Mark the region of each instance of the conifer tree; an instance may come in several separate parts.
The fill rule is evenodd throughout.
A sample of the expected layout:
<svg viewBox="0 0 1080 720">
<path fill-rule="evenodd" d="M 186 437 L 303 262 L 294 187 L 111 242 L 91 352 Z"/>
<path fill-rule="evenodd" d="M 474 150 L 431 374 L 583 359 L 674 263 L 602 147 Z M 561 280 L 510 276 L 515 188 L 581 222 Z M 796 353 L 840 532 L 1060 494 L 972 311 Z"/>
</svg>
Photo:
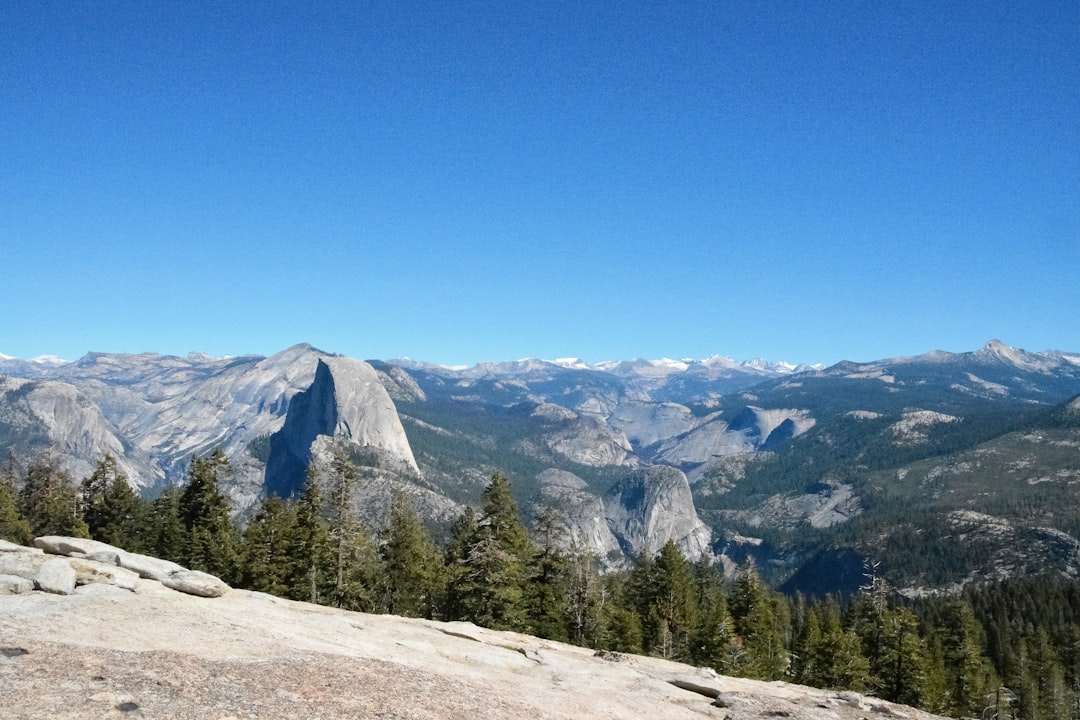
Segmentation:
<svg viewBox="0 0 1080 720">
<path fill-rule="evenodd" d="M 694 565 L 693 571 L 697 592 L 697 600 L 699 620 L 694 636 L 692 658 L 695 663 L 710 667 L 721 673 L 727 672 L 731 654 L 731 646 L 734 635 L 733 621 L 730 614 L 720 572 L 712 566 L 707 556 L 703 555 Z"/>
<path fill-rule="evenodd" d="M 804 607 L 802 614 L 802 622 L 793 644 L 791 656 L 790 673 L 794 682 L 805 685 L 819 687 L 825 687 L 823 679 L 824 674 L 819 667 L 821 639 L 821 625 L 816 604 Z"/>
<path fill-rule="evenodd" d="M 854 632 L 843 628 L 839 606 L 834 598 L 828 597 L 821 605 L 817 613 L 820 619 L 818 640 L 815 646 L 811 648 L 812 662 L 815 670 L 814 685 L 824 688 L 852 690 L 862 692 L 866 690 L 870 675 L 869 663 L 862 653 L 860 639 Z"/>
<path fill-rule="evenodd" d="M 289 597 L 290 542 L 295 532 L 295 511 L 291 505 L 276 495 L 267 496 L 243 533 L 241 549 L 241 582 L 244 587 L 282 597 Z"/>
<path fill-rule="evenodd" d="M 180 501 L 182 490 L 179 486 L 172 485 L 165 488 L 151 504 L 148 513 L 148 526 L 143 534 L 151 553 L 160 558 L 183 564 L 187 561 L 187 533 L 180 516 Z"/>
<path fill-rule="evenodd" d="M 540 637 L 566 642 L 569 638 L 567 621 L 569 612 L 567 579 L 568 567 L 567 558 L 561 547 L 563 536 L 561 518 L 557 509 L 549 505 L 537 511 L 534 521 L 534 534 L 536 538 L 536 549 L 529 561 L 525 603 L 530 625 L 529 632 Z"/>
<path fill-rule="evenodd" d="M 26 479 L 21 495 L 23 514 L 29 522 L 34 536 L 55 535 L 90 538 L 89 530 L 82 516 L 81 499 L 67 472 L 63 471 L 55 458 L 49 457 L 31 463 L 27 469 Z"/>
<path fill-rule="evenodd" d="M 333 569 L 333 587 L 331 603 L 339 608 L 371 612 L 376 609 L 375 584 L 376 568 L 378 560 L 372 540 L 357 513 L 353 503 L 353 498 L 359 482 L 357 469 L 344 447 L 335 447 L 327 484 L 328 518 Z"/>
<path fill-rule="evenodd" d="M 741 652 L 732 669 L 740 675 L 756 679 L 771 680 L 780 679 L 787 668 L 788 662 L 785 639 L 786 628 L 782 618 L 778 614 L 778 604 L 769 589 L 761 580 L 752 564 L 742 569 L 729 604 L 737 633 L 741 641 Z"/>
<path fill-rule="evenodd" d="M 463 618 L 494 629 L 525 630 L 528 625 L 523 591 L 526 578 L 526 564 L 533 552 L 532 545 L 518 515 L 507 477 L 497 472 L 482 494 L 482 514 L 466 547 L 464 557 L 458 559 L 450 589 L 451 603 Z"/>
<path fill-rule="evenodd" d="M 230 504 L 220 489 L 220 476 L 231 469 L 229 463 L 222 450 L 217 449 L 210 456 L 192 459 L 189 469 L 188 481 L 179 498 L 179 517 L 185 531 L 186 546 L 185 551 L 187 567 L 215 575 L 230 583 L 236 582 L 239 565 L 239 535 L 230 518 Z"/>
<path fill-rule="evenodd" d="M 610 595 L 601 577 L 599 569 L 599 558 L 595 552 L 590 552 L 573 544 L 566 556 L 565 577 L 567 628 L 570 642 L 578 645 L 595 647 L 599 645 L 606 629 L 604 621 L 606 608 L 610 601 Z"/>
<path fill-rule="evenodd" d="M 19 495 L 15 486 L 14 462 L 8 462 L 0 471 L 0 539 L 20 544 L 28 544 L 34 539 L 29 522 L 23 514 L 19 504 Z"/>
<path fill-rule="evenodd" d="M 293 530 L 287 541 L 289 561 L 286 576 L 286 596 L 292 599 L 314 603 L 329 604 L 332 597 L 335 573 L 333 566 L 331 542 L 329 526 L 323 516 L 323 498 L 315 467 L 309 467 L 305 487 L 295 507 Z"/>
<path fill-rule="evenodd" d="M 652 583 L 649 594 L 646 628 L 652 634 L 651 645 L 654 652 L 667 659 L 689 661 L 692 655 L 691 642 L 698 624 L 698 609 L 695 583 L 690 565 L 674 541 L 669 539 L 659 551 L 653 564 Z"/>
<path fill-rule="evenodd" d="M 147 524 L 146 520 L 147 506 L 131 487 L 125 475 L 118 469 L 116 459 L 107 454 L 98 464 L 95 471 L 82 482 L 82 499 L 83 515 L 91 536 L 95 539 L 134 552 L 145 552 L 147 548 L 143 537 Z"/>
<path fill-rule="evenodd" d="M 989 661 L 983 654 L 983 631 L 976 619 L 969 603 L 963 600 L 957 600 L 947 604 L 942 620 L 941 637 L 948 682 L 948 698 L 947 713 L 955 717 L 980 717 L 988 693 L 999 685 Z"/>
<path fill-rule="evenodd" d="M 410 496 L 396 491 L 391 500 L 388 525 L 384 532 L 379 549 L 383 571 L 380 578 L 383 605 L 388 613 L 409 617 L 435 618 L 441 600 L 442 590 L 443 564 L 439 551 L 420 521 Z"/>
</svg>

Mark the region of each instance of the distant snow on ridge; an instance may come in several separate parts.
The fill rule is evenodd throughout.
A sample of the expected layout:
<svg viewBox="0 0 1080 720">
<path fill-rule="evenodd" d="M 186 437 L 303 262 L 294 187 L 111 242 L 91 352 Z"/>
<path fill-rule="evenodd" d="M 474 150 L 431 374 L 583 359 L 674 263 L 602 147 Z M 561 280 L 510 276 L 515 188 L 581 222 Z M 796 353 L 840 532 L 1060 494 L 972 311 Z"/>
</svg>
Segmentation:
<svg viewBox="0 0 1080 720">
<path fill-rule="evenodd" d="M 30 362 L 46 365 L 62 365 L 70 363 L 72 361 L 60 358 L 54 355 L 41 355 L 30 360 Z M 3 359 L 15 359 L 6 357 Z"/>
</svg>

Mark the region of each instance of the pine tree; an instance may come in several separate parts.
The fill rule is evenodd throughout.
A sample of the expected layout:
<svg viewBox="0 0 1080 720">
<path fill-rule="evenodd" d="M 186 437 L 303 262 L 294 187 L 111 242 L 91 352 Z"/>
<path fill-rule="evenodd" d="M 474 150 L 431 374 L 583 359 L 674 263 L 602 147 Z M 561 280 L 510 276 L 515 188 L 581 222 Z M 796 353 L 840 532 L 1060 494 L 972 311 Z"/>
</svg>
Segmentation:
<svg viewBox="0 0 1080 720">
<path fill-rule="evenodd" d="M 229 463 L 222 450 L 218 449 L 208 457 L 192 459 L 188 475 L 188 483 L 179 497 L 179 518 L 185 530 L 186 540 L 186 566 L 215 575 L 230 583 L 236 582 L 239 568 L 239 535 L 230 518 L 230 504 L 220 489 L 220 476 L 230 469 Z"/>
<path fill-rule="evenodd" d="M 957 717 L 965 716 L 979 717 L 985 705 L 986 695 L 999 685 L 989 661 L 983 654 L 983 631 L 976 619 L 969 603 L 961 599 L 947 604 L 942 620 L 941 637 L 948 680 L 948 714 Z"/>
<path fill-rule="evenodd" d="M 794 682 L 805 685 L 817 687 L 826 687 L 824 678 L 825 674 L 819 666 L 822 640 L 821 625 L 816 604 L 804 607 L 802 614 L 802 621 L 794 642 L 791 655 L 791 663 L 789 671 Z"/>
<path fill-rule="evenodd" d="M 90 538 L 89 529 L 82 517 L 81 498 L 66 472 L 60 469 L 58 461 L 50 457 L 33 462 L 29 465 L 21 496 L 24 515 L 29 522 L 34 536 L 55 535 Z"/>
<path fill-rule="evenodd" d="M 19 504 L 19 495 L 15 487 L 15 479 L 14 462 L 9 462 L 0 471 L 0 539 L 20 544 L 29 544 L 34 537 L 29 522 L 23 514 Z"/>
<path fill-rule="evenodd" d="M 383 607 L 390 613 L 410 617 L 435 618 L 441 600 L 443 569 L 441 554 L 421 523 L 410 497 L 402 492 L 396 492 L 391 499 L 388 525 L 384 532 L 379 549 L 383 570 L 380 580 Z"/>
<path fill-rule="evenodd" d="M 772 680 L 780 679 L 787 668 L 788 661 L 785 640 L 786 626 L 778 612 L 779 605 L 772 593 L 762 581 L 752 564 L 742 569 L 729 604 L 737 633 L 741 641 L 741 652 L 732 669 L 739 674 L 755 679 Z"/>
<path fill-rule="evenodd" d="M 332 598 L 335 576 L 329 526 L 323 517 L 323 498 L 317 475 L 313 466 L 308 471 L 306 483 L 294 511 L 295 518 L 292 531 L 287 541 L 289 561 L 285 580 L 287 597 L 312 603 L 329 604 Z"/>
<path fill-rule="evenodd" d="M 82 499 L 83 515 L 92 538 L 134 552 L 143 552 L 147 550 L 143 535 L 147 525 L 146 520 L 147 506 L 130 486 L 125 475 L 118 469 L 116 461 L 111 455 L 106 455 L 98 464 L 95 471 L 82 482 Z"/>
<path fill-rule="evenodd" d="M 180 517 L 180 502 L 182 490 L 179 486 L 172 485 L 165 488 L 151 504 L 148 515 L 147 528 L 142 533 L 151 553 L 160 558 L 183 564 L 187 561 L 188 534 Z"/>
<path fill-rule="evenodd" d="M 606 628 L 604 622 L 606 606 L 611 598 L 600 575 L 598 555 L 575 545 L 570 548 L 566 556 L 565 580 L 567 627 L 570 642 L 578 645 L 596 647 L 600 644 Z"/>
<path fill-rule="evenodd" d="M 696 586 L 699 621 L 694 635 L 692 659 L 696 664 L 708 666 L 721 673 L 727 672 L 731 654 L 731 645 L 734 635 L 734 628 L 722 582 L 722 574 L 713 567 L 707 557 L 703 555 L 694 566 L 694 578 Z"/>
<path fill-rule="evenodd" d="M 328 518 L 333 570 L 333 589 L 330 603 L 339 608 L 362 611 L 374 611 L 377 607 L 376 595 L 374 587 L 378 560 L 374 545 L 355 509 L 353 499 L 359 481 L 357 469 L 344 448 L 335 446 L 330 473 L 327 479 Z"/>
<path fill-rule="evenodd" d="M 285 597 L 289 596 L 290 541 L 295 531 L 295 513 L 293 507 L 278 496 L 267 496 L 242 535 L 240 583 L 250 589 Z"/>
<path fill-rule="evenodd" d="M 811 649 L 816 676 L 814 684 L 820 687 L 835 689 L 846 689 L 861 692 L 865 692 L 870 676 L 869 663 L 862 653 L 860 639 L 854 632 L 843 628 L 840 609 L 834 597 L 828 597 L 819 608 L 820 627 L 817 645 Z"/>
<path fill-rule="evenodd" d="M 536 539 L 536 550 L 528 562 L 525 604 L 530 623 L 529 632 L 540 637 L 561 641 L 568 641 L 568 590 L 567 581 L 568 565 L 567 558 L 561 547 L 563 535 L 561 517 L 557 509 L 550 505 L 538 510 L 534 520 L 534 528 Z"/>
<path fill-rule="evenodd" d="M 653 564 L 652 585 L 649 595 L 646 628 L 653 636 L 650 644 L 654 652 L 667 659 L 690 661 L 692 654 L 691 642 L 698 624 L 698 611 L 695 582 L 690 565 L 674 541 L 668 540 L 658 553 Z"/>
<path fill-rule="evenodd" d="M 519 518 L 506 476 L 496 473 L 482 494 L 482 514 L 471 537 L 466 541 L 465 556 L 457 559 L 449 592 L 451 606 L 465 619 L 493 629 L 522 630 L 528 628 L 525 601 L 526 564 L 533 552 L 532 545 Z"/>
</svg>

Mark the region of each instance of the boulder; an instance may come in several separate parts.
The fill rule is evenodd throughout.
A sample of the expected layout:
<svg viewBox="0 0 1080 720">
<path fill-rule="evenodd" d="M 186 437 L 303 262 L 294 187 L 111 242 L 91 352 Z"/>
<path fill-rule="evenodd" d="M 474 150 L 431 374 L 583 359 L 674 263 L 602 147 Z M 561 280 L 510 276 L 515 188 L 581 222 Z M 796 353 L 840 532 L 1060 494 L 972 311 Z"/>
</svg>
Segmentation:
<svg viewBox="0 0 1080 720">
<path fill-rule="evenodd" d="M 0 553 L 12 552 L 17 553 L 24 553 L 41 554 L 43 553 L 42 549 L 17 544 L 4 540 L 0 539 Z"/>
<path fill-rule="evenodd" d="M 114 565 L 83 558 L 71 558 L 67 561 L 76 572 L 76 582 L 79 586 L 94 583 L 113 585 L 128 590 L 134 590 L 139 580 L 139 574 L 128 569 Z"/>
<path fill-rule="evenodd" d="M 51 558 L 44 561 L 41 565 L 34 580 L 35 587 L 45 592 L 63 595 L 71 594 L 74 590 L 76 585 L 76 572 L 65 558 Z"/>
<path fill-rule="evenodd" d="M 34 587 L 34 582 L 24 577 L 6 574 L 0 574 L 0 595 L 8 595 L 23 594 L 32 591 Z"/>
<path fill-rule="evenodd" d="M 177 591 L 201 597 L 215 598 L 219 597 L 229 590 L 229 586 L 217 577 L 200 571 L 192 570 L 182 570 L 169 575 L 161 581 L 164 586 Z"/>
<path fill-rule="evenodd" d="M 6 552 L 0 554 L 0 574 L 16 576 L 33 581 L 37 576 L 40 566 L 45 562 L 46 556 L 42 554 Z"/>
<path fill-rule="evenodd" d="M 123 552 L 119 558 L 119 565 L 138 574 L 140 577 L 162 582 L 171 575 L 187 569 L 178 564 L 170 561 L 139 554 Z"/>
<path fill-rule="evenodd" d="M 50 554 L 74 557 L 89 557 L 98 561 L 110 563 L 114 565 L 119 564 L 119 558 L 125 551 L 109 544 L 88 539 L 60 536 L 43 536 L 34 539 L 34 545 Z"/>
</svg>

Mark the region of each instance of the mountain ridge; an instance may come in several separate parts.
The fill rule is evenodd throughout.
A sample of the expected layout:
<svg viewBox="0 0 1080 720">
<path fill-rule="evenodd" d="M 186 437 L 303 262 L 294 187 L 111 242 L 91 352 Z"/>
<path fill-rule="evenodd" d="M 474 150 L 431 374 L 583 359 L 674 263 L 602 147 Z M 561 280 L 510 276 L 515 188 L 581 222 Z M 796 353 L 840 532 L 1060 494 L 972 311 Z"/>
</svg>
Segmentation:
<svg viewBox="0 0 1080 720">
<path fill-rule="evenodd" d="M 528 359 L 453 369 L 428 363 L 354 360 L 301 342 L 269 357 L 90 353 L 66 365 L 0 359 L 0 374 L 21 378 L 0 385 L 0 451 L 13 452 L 24 462 L 47 446 L 71 457 L 70 474 L 77 482 L 104 453 L 118 454 L 133 483 L 147 491 L 183 480 L 189 458 L 221 447 L 234 467 L 224 486 L 241 516 L 268 494 L 296 494 L 309 464 L 328 469 L 334 445 L 343 447 L 362 468 L 363 489 L 353 500 L 378 524 L 393 491 L 410 493 L 429 521 L 446 526 L 465 505 L 474 505 L 492 473 L 508 473 L 521 508 L 562 499 L 580 505 L 567 509 L 567 534 L 588 540 L 611 567 L 623 566 L 636 553 L 674 538 L 690 555 L 756 557 L 781 580 L 815 554 L 810 543 L 829 543 L 844 528 L 857 529 L 882 513 L 883 496 L 867 479 L 904 471 L 911 463 L 928 462 L 991 441 L 1033 414 L 1080 397 L 1080 355 L 1062 351 L 1033 353 L 993 340 L 968 353 L 933 351 L 921 355 L 813 368 L 748 361 L 744 364 L 719 355 L 703 360 L 632 360 L 593 366 L 570 357 L 554 361 Z M 40 407 L 82 407 L 101 418 L 76 424 Z M 629 499 L 660 489 L 645 521 Z M 610 492 L 636 477 L 647 482 L 632 493 Z M 574 479 L 573 488 L 549 483 L 554 470 Z M 1073 533 L 1062 518 L 1036 526 Z M 1063 463 L 1049 445 L 1036 450 Z"/>
</svg>

